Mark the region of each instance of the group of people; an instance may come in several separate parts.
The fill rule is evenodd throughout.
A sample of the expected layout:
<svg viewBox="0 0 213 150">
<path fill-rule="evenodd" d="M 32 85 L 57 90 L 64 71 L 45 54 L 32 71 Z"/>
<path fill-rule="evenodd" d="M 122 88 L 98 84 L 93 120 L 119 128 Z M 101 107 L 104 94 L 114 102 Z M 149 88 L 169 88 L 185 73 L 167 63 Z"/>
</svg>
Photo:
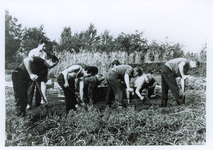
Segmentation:
<svg viewBox="0 0 213 150">
<path fill-rule="evenodd" d="M 89 66 L 83 63 L 77 63 L 73 64 L 61 72 L 57 78 L 58 83 L 64 92 L 66 109 L 67 114 L 71 109 L 76 110 L 76 104 L 80 105 L 93 104 L 97 94 L 98 83 L 105 80 L 107 85 L 106 105 L 113 108 L 120 108 L 126 107 L 126 103 L 124 101 L 124 95 L 126 95 L 127 102 L 131 104 L 131 97 L 134 95 L 143 101 L 155 96 L 154 91 L 157 82 L 152 73 L 153 72 L 143 73 L 143 69 L 138 66 L 134 67 L 127 65 L 120 64 L 119 60 L 114 60 L 108 72 L 104 76 L 102 75 L 98 76 L 98 68 L 95 66 Z M 20 66 L 16 68 L 12 74 L 12 79 L 16 103 L 17 113 L 18 116 L 26 116 L 26 108 L 32 108 L 32 101 L 35 85 L 36 87 L 36 95 L 35 106 L 41 106 L 41 98 L 42 96 L 45 104 L 49 104 L 45 95 L 48 70 L 57 65 L 59 61 L 56 56 L 44 52 L 45 47 L 45 43 L 40 43 L 38 47 L 30 51 L 29 55 L 25 58 Z M 165 63 L 161 71 L 162 97 L 161 106 L 166 108 L 168 99 L 168 90 L 170 89 L 176 100 L 179 105 L 185 103 L 185 79 L 188 77 L 187 72 L 189 68 L 196 68 L 196 61 L 189 61 L 184 58 L 176 58 Z M 176 77 L 181 77 L 182 93 L 180 96 L 178 86 L 176 82 Z"/>
</svg>

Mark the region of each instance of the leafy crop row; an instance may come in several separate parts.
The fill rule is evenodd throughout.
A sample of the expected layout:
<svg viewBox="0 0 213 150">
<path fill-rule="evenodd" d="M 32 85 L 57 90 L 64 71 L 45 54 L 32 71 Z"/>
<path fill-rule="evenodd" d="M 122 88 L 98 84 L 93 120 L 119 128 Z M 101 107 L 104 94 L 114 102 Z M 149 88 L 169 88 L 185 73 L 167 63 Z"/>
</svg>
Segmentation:
<svg viewBox="0 0 213 150">
<path fill-rule="evenodd" d="M 14 113 L 14 101 L 12 88 L 6 88 L 6 134 L 5 146 L 108 146 L 112 145 L 121 146 L 128 145 L 133 146 L 142 145 L 140 146 L 157 145 L 206 145 L 206 111 L 205 89 L 196 88 L 186 90 L 186 104 L 184 105 L 177 106 L 173 96 L 169 93 L 168 107 L 164 108 L 159 107 L 160 99 L 154 99 L 147 103 L 137 103 L 137 105 L 131 105 L 125 109 L 113 109 L 106 107 L 104 103 L 100 103 L 100 105 L 88 106 L 87 109 L 79 107 L 77 111 L 72 111 L 67 115 L 65 115 L 65 105 L 57 105 L 62 111 L 55 113 L 56 107 L 48 111 L 42 110 L 44 111 L 37 112 L 40 118 L 33 121 L 31 117 L 22 118 L 16 117 Z M 194 78 L 190 78 L 187 84 L 192 87 L 194 86 Z M 204 84 L 203 79 L 198 77 L 196 84 Z"/>
</svg>

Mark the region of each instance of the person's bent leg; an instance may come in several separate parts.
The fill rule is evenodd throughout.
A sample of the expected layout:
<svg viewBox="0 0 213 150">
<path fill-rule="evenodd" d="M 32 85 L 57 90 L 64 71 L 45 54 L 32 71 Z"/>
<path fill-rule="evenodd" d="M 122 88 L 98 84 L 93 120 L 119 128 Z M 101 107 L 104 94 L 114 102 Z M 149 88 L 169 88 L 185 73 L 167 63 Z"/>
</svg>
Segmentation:
<svg viewBox="0 0 213 150">
<path fill-rule="evenodd" d="M 46 83 L 45 82 L 41 82 L 41 91 L 43 95 L 45 100 L 47 101 L 46 92 Z"/>
<path fill-rule="evenodd" d="M 161 103 L 161 107 L 166 107 L 167 106 L 168 96 L 168 91 L 169 89 L 166 78 L 167 78 L 168 71 L 166 67 L 164 66 L 163 70 L 162 68 L 161 77 L 161 81 L 162 91 L 162 95 L 161 100 L 162 98 Z"/>
<path fill-rule="evenodd" d="M 106 105 L 110 105 L 109 106 L 112 104 L 113 94 L 112 87 L 111 89 L 110 83 L 107 82 L 107 88 L 106 101 Z"/>
<path fill-rule="evenodd" d="M 36 86 L 36 90 L 35 103 L 36 107 L 40 106 L 41 104 L 41 96 L 40 92 L 38 88 L 42 89 L 41 88 L 41 82 L 39 81 L 37 81 L 39 85 L 39 87 Z"/>
<path fill-rule="evenodd" d="M 31 109 L 32 107 L 32 103 L 34 94 L 35 86 L 35 82 L 31 80 L 30 80 L 27 92 L 28 96 L 28 103 L 30 107 Z"/>
<path fill-rule="evenodd" d="M 88 90 L 88 97 L 89 103 L 93 104 L 94 102 L 94 98 L 95 98 L 94 94 L 95 92 L 95 88 L 97 84 L 97 78 L 94 76 L 93 75 L 89 81 Z"/>
<path fill-rule="evenodd" d="M 25 111 L 28 101 L 27 97 L 27 92 L 29 81 L 30 80 L 28 76 L 27 72 L 21 71 L 23 70 L 17 69 L 19 70 L 15 70 L 12 74 L 12 79 L 14 91 L 14 93 L 16 101 L 16 108 L 18 112 L 17 113 L 18 116 L 20 116 L 24 117 L 26 115 L 26 111 Z"/>
<path fill-rule="evenodd" d="M 75 79 L 73 78 L 71 78 L 68 80 L 69 84 L 69 89 L 70 87 L 69 91 L 70 89 L 69 94 L 69 100 L 70 98 L 69 102 L 70 100 L 69 109 L 77 110 L 76 109 L 75 104 L 76 106 L 77 102 L 75 94 Z"/>
<path fill-rule="evenodd" d="M 153 87 L 148 89 L 148 98 L 151 98 L 152 95 L 155 95 L 154 90 L 155 90 L 155 86 Z"/>
<path fill-rule="evenodd" d="M 112 87 L 113 92 L 115 96 L 115 102 L 117 106 L 123 106 L 123 96 L 124 92 L 123 89 L 122 84 L 121 84 L 119 79 L 114 79 L 112 78 L 107 80 L 110 82 L 110 86 Z"/>
<path fill-rule="evenodd" d="M 18 117 L 21 113 L 20 107 L 21 105 L 21 99 L 20 101 L 21 97 L 21 92 L 22 88 L 19 81 L 20 79 L 19 80 L 20 74 L 21 73 L 17 71 L 19 70 L 14 70 L 12 74 L 12 79 L 14 94 L 16 105 L 16 109 Z"/>
<path fill-rule="evenodd" d="M 66 113 L 68 114 L 70 109 L 71 109 L 70 103 L 71 103 L 70 97 L 70 93 L 71 91 L 67 88 L 69 87 L 65 88 L 64 86 L 65 82 L 64 79 L 63 74 L 60 74 L 57 79 L 58 84 L 60 85 L 64 93 L 65 99 Z"/>
<path fill-rule="evenodd" d="M 172 81 L 171 79 L 171 82 L 168 84 L 171 91 L 171 92 L 175 98 L 177 102 L 178 105 L 180 105 L 184 103 L 184 98 L 183 100 L 182 96 L 179 95 L 179 88 L 177 84 L 175 77 Z"/>
<path fill-rule="evenodd" d="M 176 81 L 176 77 L 174 73 L 172 71 L 171 73 L 165 74 L 163 74 L 164 79 L 167 84 L 167 85 L 169 88 L 171 92 L 175 98 L 178 104 L 178 105 L 183 104 L 183 100 L 181 96 L 179 94 L 179 89 Z M 163 92 L 163 89 L 162 90 Z"/>
</svg>

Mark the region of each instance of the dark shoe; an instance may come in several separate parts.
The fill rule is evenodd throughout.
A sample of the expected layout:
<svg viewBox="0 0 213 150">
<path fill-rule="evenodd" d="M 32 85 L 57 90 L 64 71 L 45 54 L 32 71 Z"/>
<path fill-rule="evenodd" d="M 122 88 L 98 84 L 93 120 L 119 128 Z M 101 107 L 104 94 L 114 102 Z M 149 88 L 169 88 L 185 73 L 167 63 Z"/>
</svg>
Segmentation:
<svg viewBox="0 0 213 150">
<path fill-rule="evenodd" d="M 131 99 L 127 99 L 127 104 L 130 105 L 131 103 Z"/>
<path fill-rule="evenodd" d="M 94 104 L 94 100 L 92 99 L 90 99 L 89 102 L 89 104 Z"/>
<path fill-rule="evenodd" d="M 167 100 L 162 100 L 161 103 L 161 107 L 166 107 L 167 105 Z"/>
<path fill-rule="evenodd" d="M 106 102 L 106 106 L 107 106 L 111 107 L 112 103 L 110 102 Z"/>
<path fill-rule="evenodd" d="M 25 117 L 26 116 L 26 112 L 25 111 L 23 112 L 22 113 L 21 117 Z"/>
<path fill-rule="evenodd" d="M 119 106 L 115 109 L 120 110 L 121 110 L 125 107 L 122 106 Z"/>
<path fill-rule="evenodd" d="M 115 109 L 119 106 L 114 103 L 110 105 L 110 108 Z"/>
<path fill-rule="evenodd" d="M 25 117 L 26 115 L 26 111 L 21 111 L 23 112 L 18 112 L 16 115 L 19 117 Z"/>
</svg>

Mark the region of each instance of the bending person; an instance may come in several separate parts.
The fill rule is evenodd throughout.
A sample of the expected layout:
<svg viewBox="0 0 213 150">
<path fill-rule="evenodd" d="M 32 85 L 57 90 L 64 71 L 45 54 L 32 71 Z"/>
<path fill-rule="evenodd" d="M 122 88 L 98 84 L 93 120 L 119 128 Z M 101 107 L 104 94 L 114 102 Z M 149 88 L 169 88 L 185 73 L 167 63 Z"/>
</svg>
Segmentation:
<svg viewBox="0 0 213 150">
<path fill-rule="evenodd" d="M 132 92 L 133 90 L 130 86 L 129 82 L 130 82 L 131 77 L 134 77 L 139 76 L 142 74 L 142 70 L 138 67 L 137 67 L 133 69 L 131 66 L 127 65 L 120 65 L 116 66 L 110 70 L 109 71 L 106 76 L 107 84 L 107 96 L 106 101 L 107 105 L 111 106 L 112 100 L 112 94 L 114 94 L 115 100 L 115 107 L 116 107 L 120 108 L 125 107 L 123 100 L 124 88 L 126 88 L 122 85 L 121 81 L 124 81 L 126 87 L 127 95 L 127 100 L 129 97 L 129 92 Z"/>
<path fill-rule="evenodd" d="M 58 77 L 57 79 L 58 83 L 61 87 L 64 93 L 65 97 L 66 113 L 68 114 L 70 109 L 76 110 L 76 108 L 75 106 L 77 103 L 75 91 L 75 79 L 83 78 L 83 77 L 88 75 L 86 68 L 84 69 L 82 66 L 78 65 L 73 65 L 62 71 L 62 72 Z M 80 89 L 79 93 L 82 93 L 80 96 L 81 102 L 78 103 L 82 103 L 84 106 L 85 104 L 83 100 L 83 88 L 84 84 L 83 79 L 82 81 L 81 79 L 79 83 Z"/>
<path fill-rule="evenodd" d="M 152 74 L 143 74 L 143 75 L 139 77 L 133 82 L 133 86 L 135 90 L 135 92 L 140 99 L 140 100 L 144 100 L 145 97 L 149 98 L 147 99 L 151 98 L 151 95 L 154 95 L 154 91 L 156 84 L 157 86 L 157 82 L 156 80 L 153 76 Z M 145 94 L 147 95 L 143 95 L 141 94 L 143 90 L 147 91 L 148 93 Z"/>
<path fill-rule="evenodd" d="M 173 59 L 165 63 L 165 64 L 162 69 L 161 73 L 162 89 L 162 100 L 161 105 L 162 107 L 166 107 L 167 106 L 168 96 L 168 90 L 170 89 L 178 104 L 178 105 L 186 103 L 185 102 L 185 88 L 185 79 L 190 75 L 186 75 L 189 68 L 195 68 L 196 66 L 196 62 L 192 61 L 188 61 L 187 59 L 183 58 L 175 58 L 177 59 Z M 179 95 L 179 89 L 176 80 L 177 77 L 181 77 L 182 78 L 181 80 L 182 92 L 183 96 Z"/>
<path fill-rule="evenodd" d="M 56 65 L 57 63 L 58 62 L 54 62 L 52 58 L 47 58 L 47 60 L 45 60 L 39 57 L 32 57 L 30 58 L 25 58 L 20 66 L 15 69 L 12 74 L 12 78 L 14 93 L 16 104 L 17 115 L 20 116 L 25 116 L 26 114 L 26 109 L 28 102 L 28 87 L 31 80 L 34 81 L 39 80 L 40 76 L 40 74 L 36 74 L 35 70 L 33 69 L 46 68 L 44 67 L 50 68 Z M 32 67 L 33 65 L 34 67 L 34 68 Z M 49 60 L 50 59 L 52 60 Z"/>
</svg>

